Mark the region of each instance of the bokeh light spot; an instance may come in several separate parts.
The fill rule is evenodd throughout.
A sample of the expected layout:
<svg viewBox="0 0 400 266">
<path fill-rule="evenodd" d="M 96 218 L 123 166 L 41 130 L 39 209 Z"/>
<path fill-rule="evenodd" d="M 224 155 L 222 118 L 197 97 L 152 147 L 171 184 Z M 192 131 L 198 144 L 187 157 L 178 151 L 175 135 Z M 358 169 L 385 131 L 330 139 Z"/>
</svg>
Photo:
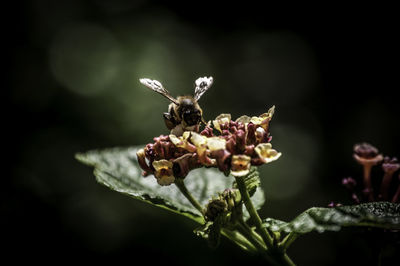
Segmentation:
<svg viewBox="0 0 400 266">
<path fill-rule="evenodd" d="M 52 72 L 56 79 L 64 86 L 77 94 L 89 96 L 98 94 L 111 87 L 112 83 L 116 78 L 119 70 L 121 54 L 118 42 L 108 30 L 99 26 L 88 24 L 79 24 L 67 28 L 59 32 L 52 44 L 50 51 L 50 64 Z"/>
</svg>

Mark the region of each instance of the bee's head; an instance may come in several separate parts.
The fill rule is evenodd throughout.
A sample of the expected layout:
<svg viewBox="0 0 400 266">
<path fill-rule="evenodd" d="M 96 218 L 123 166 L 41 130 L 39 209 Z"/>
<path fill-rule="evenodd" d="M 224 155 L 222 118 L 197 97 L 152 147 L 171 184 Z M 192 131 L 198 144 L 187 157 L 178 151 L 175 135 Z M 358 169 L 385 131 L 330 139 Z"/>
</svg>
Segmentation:
<svg viewBox="0 0 400 266">
<path fill-rule="evenodd" d="M 192 97 L 188 97 L 188 96 L 186 97 L 179 97 L 179 105 L 182 109 L 186 109 L 193 108 L 194 104 L 195 106 L 195 101 Z"/>
<path fill-rule="evenodd" d="M 187 110 L 187 111 L 183 113 L 183 119 L 185 123 L 189 126 L 191 126 L 199 124 L 201 121 L 201 113 L 199 109 L 195 109 L 191 110 Z"/>
</svg>

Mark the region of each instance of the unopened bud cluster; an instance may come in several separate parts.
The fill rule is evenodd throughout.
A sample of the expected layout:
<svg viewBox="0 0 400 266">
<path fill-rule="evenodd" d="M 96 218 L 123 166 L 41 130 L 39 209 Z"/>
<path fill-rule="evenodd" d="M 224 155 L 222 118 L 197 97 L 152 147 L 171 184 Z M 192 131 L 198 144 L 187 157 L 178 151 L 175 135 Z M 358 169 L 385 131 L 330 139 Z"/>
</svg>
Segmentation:
<svg viewBox="0 0 400 266">
<path fill-rule="evenodd" d="M 163 135 L 154 138 L 154 143 L 147 144 L 145 148 L 138 151 L 137 155 L 139 164 L 144 171 L 143 175 L 155 174 L 154 175 L 160 185 L 169 185 L 173 183 L 176 178 L 185 178 L 189 172 L 193 169 L 201 167 L 216 167 L 226 175 L 231 174 L 235 176 L 243 176 L 249 173 L 249 170 L 252 165 L 256 166 L 271 162 L 279 158 L 281 154 L 272 148 L 271 142 L 271 137 L 269 133 L 269 124 L 272 118 L 274 111 L 274 106 L 268 112 L 256 117 L 242 116 L 232 122 L 230 114 L 222 114 L 217 116 L 215 120 L 209 122 L 201 132 L 186 131 L 180 137 L 172 134 L 167 136 Z"/>
<path fill-rule="evenodd" d="M 239 206 L 241 206 L 241 197 L 240 193 L 238 189 L 227 189 L 220 193 L 218 197 L 214 198 L 211 200 L 209 202 L 206 206 L 205 213 L 205 218 L 209 221 L 213 221 L 221 214 L 230 212 L 235 208 Z M 239 211 L 241 211 L 241 208 L 238 208 Z"/>
</svg>

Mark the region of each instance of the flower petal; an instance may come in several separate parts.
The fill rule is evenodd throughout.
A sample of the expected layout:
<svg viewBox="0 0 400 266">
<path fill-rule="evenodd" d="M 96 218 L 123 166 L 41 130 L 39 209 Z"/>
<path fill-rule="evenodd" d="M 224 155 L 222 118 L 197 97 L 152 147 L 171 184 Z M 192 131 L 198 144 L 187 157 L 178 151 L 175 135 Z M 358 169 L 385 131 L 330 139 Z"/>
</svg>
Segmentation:
<svg viewBox="0 0 400 266">
<path fill-rule="evenodd" d="M 250 122 L 251 119 L 252 118 L 246 115 L 244 115 L 240 117 L 235 120 L 236 122 L 246 124 Z"/>
<path fill-rule="evenodd" d="M 207 139 L 207 145 L 210 151 L 214 151 L 227 149 L 226 148 L 226 140 L 224 138 L 218 137 L 211 137 Z"/>
<path fill-rule="evenodd" d="M 147 163 L 144 149 L 140 149 L 136 154 L 138 159 L 138 162 L 140 166 L 145 172 L 147 174 L 152 173 L 153 171 Z"/>
<path fill-rule="evenodd" d="M 259 116 L 264 118 L 268 118 L 272 119 L 273 114 L 274 116 L 275 109 L 275 105 L 271 107 L 268 111 L 268 112 L 261 115 Z"/>
<path fill-rule="evenodd" d="M 214 128 L 221 132 L 222 132 L 221 125 L 226 124 L 224 123 L 229 123 L 231 120 L 231 114 L 219 114 L 213 121 Z"/>
<path fill-rule="evenodd" d="M 377 156 L 371 158 L 367 158 L 360 156 L 355 153 L 353 155 L 354 158 L 359 164 L 364 165 L 369 165 L 373 166 L 376 165 L 381 162 L 384 158 L 382 154 L 378 154 Z"/>
<path fill-rule="evenodd" d="M 255 150 L 261 160 L 265 163 L 269 163 L 278 159 L 281 155 L 281 153 L 276 151 L 277 150 L 272 149 L 272 147 L 271 143 L 259 143 L 255 148 Z"/>
<path fill-rule="evenodd" d="M 190 137 L 191 142 L 197 147 L 199 147 L 205 145 L 206 145 L 207 141 L 207 137 L 204 136 L 194 132 L 191 132 Z"/>
<path fill-rule="evenodd" d="M 261 115 L 257 117 L 255 116 L 250 119 L 251 120 L 249 121 L 258 126 L 260 126 L 265 130 L 266 130 L 267 132 L 269 123 L 272 118 L 273 114 L 274 114 L 275 106 L 272 106 L 268 111 L 267 113 L 261 114 Z"/>
<path fill-rule="evenodd" d="M 268 135 L 264 128 L 262 127 L 258 127 L 255 132 L 255 136 L 257 144 L 258 143 L 263 143 L 268 141 Z"/>
<path fill-rule="evenodd" d="M 236 177 L 243 176 L 247 175 L 249 173 L 251 164 L 251 157 L 250 157 L 246 155 L 234 155 L 232 156 L 231 167 L 231 174 Z"/>
<path fill-rule="evenodd" d="M 182 141 L 181 139 L 176 136 L 172 134 L 170 134 L 169 137 L 170 141 L 176 146 L 180 145 Z"/>
<path fill-rule="evenodd" d="M 255 116 L 251 118 L 250 122 L 256 125 L 256 126 L 260 126 L 264 129 L 266 130 L 268 129 L 268 125 L 270 120 L 270 118 L 260 117 L 262 116 L 258 117 L 255 117 Z"/>
<path fill-rule="evenodd" d="M 172 134 L 169 135 L 170 142 L 171 141 L 176 147 L 181 148 L 182 148 L 190 152 L 195 152 L 197 148 L 190 143 L 189 143 L 187 139 L 188 138 L 187 134 L 185 135 L 186 132 L 184 132 L 183 136 L 179 137 L 176 136 Z"/>
<path fill-rule="evenodd" d="M 194 132 L 191 132 L 190 137 L 191 142 L 196 146 L 196 152 L 198 156 L 199 161 L 203 164 L 207 166 L 209 166 L 216 165 L 216 161 L 214 159 L 210 159 L 207 155 L 207 144 L 208 138 L 204 136 Z"/>
<path fill-rule="evenodd" d="M 155 161 L 152 164 L 155 170 L 154 174 L 157 180 L 158 184 L 165 186 L 172 184 L 174 182 L 175 178 L 173 175 L 173 163 L 170 161 L 162 159 L 163 160 Z"/>
</svg>

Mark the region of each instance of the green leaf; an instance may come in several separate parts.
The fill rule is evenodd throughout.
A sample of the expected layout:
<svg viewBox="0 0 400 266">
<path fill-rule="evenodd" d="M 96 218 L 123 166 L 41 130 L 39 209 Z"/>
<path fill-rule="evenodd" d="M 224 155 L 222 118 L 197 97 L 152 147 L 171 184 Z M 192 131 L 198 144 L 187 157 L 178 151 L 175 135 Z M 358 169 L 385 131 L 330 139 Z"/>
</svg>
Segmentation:
<svg viewBox="0 0 400 266">
<path fill-rule="evenodd" d="M 288 233 L 292 232 L 300 234 L 304 234 L 315 230 L 321 233 L 325 231 L 337 231 L 346 226 L 362 226 L 392 229 L 400 229 L 400 204 L 398 204 L 387 202 L 373 202 L 350 206 L 344 206 L 333 208 L 319 208 L 315 207 L 307 210 L 290 222 L 286 222 L 269 218 L 265 220 L 264 225 L 272 231 L 282 231 Z"/>
<path fill-rule="evenodd" d="M 98 182 L 114 190 L 133 197 L 134 198 L 174 212 L 180 214 L 184 215 L 200 223 L 204 222 L 203 218 L 197 209 L 193 207 L 187 199 L 182 195 L 177 187 L 173 185 L 163 187 L 157 184 L 156 180 L 152 175 L 145 178 L 141 175 L 141 169 L 138 164 L 136 153 L 142 147 L 115 148 L 98 151 L 90 151 L 86 153 L 81 153 L 76 155 L 76 159 L 85 164 L 94 167 L 94 174 Z M 185 179 L 185 184 L 193 196 L 205 207 L 211 197 L 221 191 L 231 186 L 233 178 L 225 176 L 215 169 L 200 168 L 192 171 Z"/>
</svg>

